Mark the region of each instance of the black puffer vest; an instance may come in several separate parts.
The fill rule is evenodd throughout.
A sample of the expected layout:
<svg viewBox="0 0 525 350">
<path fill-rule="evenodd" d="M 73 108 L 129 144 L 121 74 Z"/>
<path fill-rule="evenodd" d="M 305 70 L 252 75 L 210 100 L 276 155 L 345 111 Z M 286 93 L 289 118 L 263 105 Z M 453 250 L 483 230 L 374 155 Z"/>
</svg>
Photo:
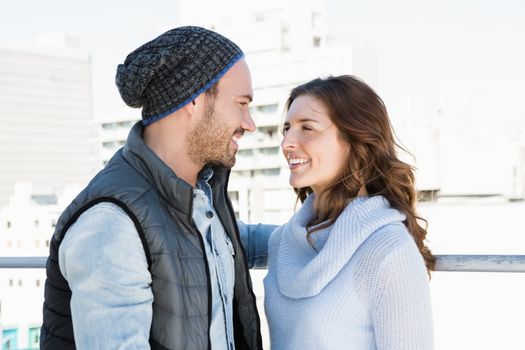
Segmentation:
<svg viewBox="0 0 525 350">
<path fill-rule="evenodd" d="M 119 205 L 134 222 L 143 244 L 152 278 L 152 291 L 154 296 L 150 343 L 152 349 L 211 349 L 209 334 L 211 311 L 211 292 L 209 271 L 202 239 L 192 219 L 192 208 L 193 194 L 192 187 L 180 179 L 142 142 L 142 127 L 139 121 L 131 130 L 127 143 L 64 211 L 59 219 L 52 239 L 48 261 L 40 345 L 42 349 L 75 349 L 70 307 L 71 291 L 59 268 L 58 261 L 58 248 L 68 229 L 84 211 L 98 203 L 108 201 Z M 229 234 L 235 250 L 234 325 L 236 349 L 262 349 L 259 320 L 244 251 L 242 247 L 231 204 L 227 195 L 228 169 L 214 167 L 214 176 L 210 182 L 213 190 L 213 203 L 225 230 Z"/>
</svg>

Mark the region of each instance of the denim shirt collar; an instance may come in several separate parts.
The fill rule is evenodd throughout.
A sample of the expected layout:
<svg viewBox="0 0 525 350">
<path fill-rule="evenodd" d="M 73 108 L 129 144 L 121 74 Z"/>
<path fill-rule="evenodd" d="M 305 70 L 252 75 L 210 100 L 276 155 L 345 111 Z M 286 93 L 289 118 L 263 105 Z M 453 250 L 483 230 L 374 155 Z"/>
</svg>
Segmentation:
<svg viewBox="0 0 525 350">
<path fill-rule="evenodd" d="M 211 186 L 209 182 L 213 176 L 214 172 L 211 166 L 205 166 L 201 171 L 198 176 L 197 184 L 197 188 L 202 190 L 210 201 L 212 208 L 213 206 L 213 201 L 212 190 Z"/>
</svg>

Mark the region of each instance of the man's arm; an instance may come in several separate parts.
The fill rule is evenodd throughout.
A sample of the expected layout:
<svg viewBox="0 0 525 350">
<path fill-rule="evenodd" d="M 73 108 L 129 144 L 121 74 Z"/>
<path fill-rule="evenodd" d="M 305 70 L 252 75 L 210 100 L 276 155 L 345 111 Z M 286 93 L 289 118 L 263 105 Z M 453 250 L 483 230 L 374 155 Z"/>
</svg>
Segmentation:
<svg viewBox="0 0 525 350">
<path fill-rule="evenodd" d="M 81 215 L 75 224 L 71 226 L 59 248 L 59 267 L 72 292 L 71 307 L 75 341 L 77 349 L 149 349 L 149 336 L 152 319 L 152 302 L 151 279 L 143 246 L 133 222 L 121 208 L 112 203 L 99 203 Z"/>
<path fill-rule="evenodd" d="M 278 227 L 277 225 L 259 224 L 246 224 L 239 220 L 237 220 L 242 243 L 245 249 L 247 256 L 249 268 L 256 268 L 260 269 L 267 268 L 268 260 L 268 241 L 274 229 Z"/>
</svg>

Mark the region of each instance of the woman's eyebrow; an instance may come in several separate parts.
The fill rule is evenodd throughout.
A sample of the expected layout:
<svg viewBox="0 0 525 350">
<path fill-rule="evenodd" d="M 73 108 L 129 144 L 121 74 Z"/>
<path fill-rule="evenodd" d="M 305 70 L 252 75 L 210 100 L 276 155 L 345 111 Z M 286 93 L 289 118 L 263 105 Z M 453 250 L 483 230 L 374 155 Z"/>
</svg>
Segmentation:
<svg viewBox="0 0 525 350">
<path fill-rule="evenodd" d="M 318 120 L 306 117 L 305 117 L 294 121 L 294 123 L 310 122 L 314 122 L 315 123 L 320 124 L 320 120 L 319 122 Z M 284 125 L 290 125 L 290 122 L 284 122 L 283 126 Z"/>
</svg>

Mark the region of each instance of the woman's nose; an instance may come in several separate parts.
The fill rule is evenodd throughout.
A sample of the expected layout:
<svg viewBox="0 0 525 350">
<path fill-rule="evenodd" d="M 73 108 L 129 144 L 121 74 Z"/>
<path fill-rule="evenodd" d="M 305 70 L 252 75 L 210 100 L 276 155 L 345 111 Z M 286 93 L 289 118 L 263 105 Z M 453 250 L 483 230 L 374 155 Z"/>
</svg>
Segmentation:
<svg viewBox="0 0 525 350">
<path fill-rule="evenodd" d="M 293 134 L 294 134 L 292 130 L 289 129 L 284 133 L 282 142 L 281 143 L 281 147 L 283 150 L 294 149 L 296 146 L 296 139 Z"/>
</svg>

